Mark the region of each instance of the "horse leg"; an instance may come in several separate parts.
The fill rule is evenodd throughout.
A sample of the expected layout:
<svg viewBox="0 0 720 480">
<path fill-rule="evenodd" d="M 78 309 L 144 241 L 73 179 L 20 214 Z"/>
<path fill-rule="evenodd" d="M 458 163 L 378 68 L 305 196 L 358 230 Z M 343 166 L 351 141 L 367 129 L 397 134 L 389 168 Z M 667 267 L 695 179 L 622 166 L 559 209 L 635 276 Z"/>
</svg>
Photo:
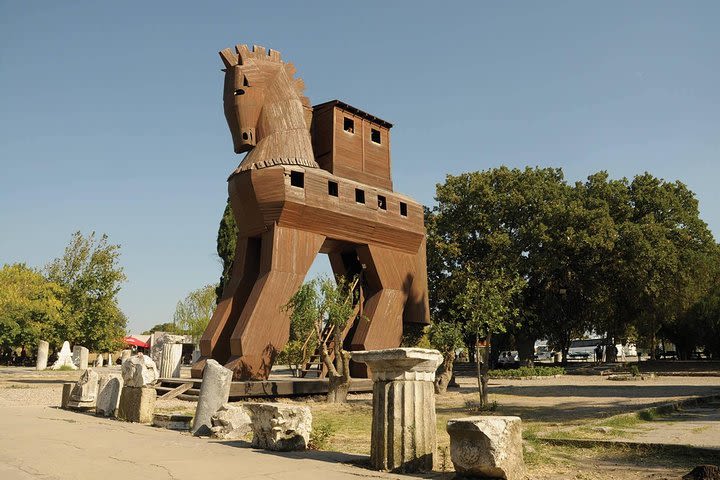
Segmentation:
<svg viewBox="0 0 720 480">
<path fill-rule="evenodd" d="M 192 366 L 191 374 L 193 378 L 201 378 L 207 360 L 212 358 L 224 364 L 230 356 L 230 337 L 235 327 L 249 295 L 257 279 L 259 271 L 260 249 L 260 238 L 238 237 L 236 245 L 235 254 L 229 282 L 225 285 L 222 296 L 210 321 L 200 340 L 201 357 Z"/>
<path fill-rule="evenodd" d="M 399 347 L 402 339 L 404 306 L 409 296 L 417 267 L 417 256 L 374 245 L 360 246 L 357 251 L 360 262 L 365 266 L 364 277 L 367 288 L 367 298 L 365 302 L 363 314 L 365 318 L 360 319 L 353 335 L 350 346 L 351 350 L 372 350 Z M 365 365 L 351 363 L 351 372 L 353 376 L 366 376 Z"/>
<path fill-rule="evenodd" d="M 276 355 L 284 346 L 289 339 L 290 313 L 282 308 L 300 287 L 314 259 L 325 240 L 325 236 L 275 225 L 261 236 L 259 271 L 257 279 L 249 295 L 230 338 L 230 349 L 231 357 L 225 366 L 234 372 L 233 376 L 234 380 L 256 380 L 267 379 Z"/>
</svg>

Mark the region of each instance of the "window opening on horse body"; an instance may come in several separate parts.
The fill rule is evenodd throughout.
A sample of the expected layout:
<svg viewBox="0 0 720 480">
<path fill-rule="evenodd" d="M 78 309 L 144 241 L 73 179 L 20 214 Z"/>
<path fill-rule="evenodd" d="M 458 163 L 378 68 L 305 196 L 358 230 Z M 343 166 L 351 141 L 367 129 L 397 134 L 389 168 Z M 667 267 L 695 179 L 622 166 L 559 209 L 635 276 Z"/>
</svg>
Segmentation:
<svg viewBox="0 0 720 480">
<path fill-rule="evenodd" d="M 404 202 L 400 202 L 400 212 L 401 216 L 403 216 L 407 217 L 408 214 L 407 209 L 407 204 Z"/>
<path fill-rule="evenodd" d="M 340 196 L 339 195 L 338 183 L 334 181 L 328 181 L 328 195 L 336 197 Z"/>
<path fill-rule="evenodd" d="M 291 186 L 297 187 L 300 188 L 304 188 L 304 172 L 296 171 L 291 171 L 290 174 Z"/>
<path fill-rule="evenodd" d="M 364 190 L 355 188 L 355 198 L 357 203 L 361 203 L 364 204 L 365 202 L 365 194 Z"/>
</svg>

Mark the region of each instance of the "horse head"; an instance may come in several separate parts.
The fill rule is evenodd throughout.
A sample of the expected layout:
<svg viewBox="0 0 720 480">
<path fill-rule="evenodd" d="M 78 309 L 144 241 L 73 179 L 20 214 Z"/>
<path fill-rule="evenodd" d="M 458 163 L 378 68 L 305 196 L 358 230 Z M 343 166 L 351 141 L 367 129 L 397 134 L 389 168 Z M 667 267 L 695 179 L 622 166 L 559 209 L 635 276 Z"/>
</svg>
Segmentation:
<svg viewBox="0 0 720 480">
<path fill-rule="evenodd" d="M 237 45 L 234 50 L 228 49 L 219 52 L 225 67 L 225 76 L 223 100 L 225 116 L 232 136 L 235 153 L 249 152 L 261 145 L 262 140 L 272 135 L 284 134 L 288 135 L 297 130 L 303 130 L 309 143 L 308 112 L 311 116 L 311 109 L 308 99 L 302 95 L 304 87 L 302 80 L 294 78 L 295 69 L 292 64 L 283 62 L 279 52 L 254 45 L 251 51 L 246 45 Z M 250 161 L 254 164 L 263 160 L 274 160 L 274 158 L 255 158 L 259 157 L 297 157 L 301 155 L 291 152 L 279 152 L 273 145 L 283 143 L 275 141 L 260 152 L 251 152 L 258 155 L 249 156 L 242 162 Z M 311 146 L 308 161 L 313 162 Z M 302 154 L 303 158 L 309 154 Z"/>
</svg>

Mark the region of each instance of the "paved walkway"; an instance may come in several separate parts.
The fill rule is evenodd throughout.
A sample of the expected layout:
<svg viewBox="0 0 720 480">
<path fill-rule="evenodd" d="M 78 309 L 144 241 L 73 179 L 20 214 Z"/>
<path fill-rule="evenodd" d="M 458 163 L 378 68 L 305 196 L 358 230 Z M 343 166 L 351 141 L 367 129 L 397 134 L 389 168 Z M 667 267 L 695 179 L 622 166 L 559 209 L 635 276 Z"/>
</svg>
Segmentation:
<svg viewBox="0 0 720 480">
<path fill-rule="evenodd" d="M 30 406 L 26 407 L 3 407 L 0 411 L 0 480 L 44 479 L 92 480 L 164 479 L 174 480 L 225 479 L 261 480 L 277 479 L 308 480 L 327 479 L 390 478 L 401 479 L 414 477 L 380 473 L 346 464 L 366 460 L 366 457 L 324 452 L 275 453 L 240 447 L 236 444 L 195 438 L 187 434 L 156 428 L 95 417 L 87 414 L 61 410 L 54 407 Z M 423 478 L 443 478 L 440 474 Z"/>
</svg>

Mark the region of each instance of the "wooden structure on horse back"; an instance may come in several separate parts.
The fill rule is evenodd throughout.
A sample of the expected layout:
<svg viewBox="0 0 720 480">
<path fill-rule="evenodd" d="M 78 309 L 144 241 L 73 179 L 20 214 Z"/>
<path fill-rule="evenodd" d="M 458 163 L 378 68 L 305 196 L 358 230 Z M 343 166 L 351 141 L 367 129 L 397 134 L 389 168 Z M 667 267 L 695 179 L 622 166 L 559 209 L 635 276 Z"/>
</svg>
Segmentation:
<svg viewBox="0 0 720 480">
<path fill-rule="evenodd" d="M 348 350 L 371 350 L 400 346 L 404 323 L 429 323 L 423 207 L 408 197 L 393 192 L 390 171 L 390 130 L 393 125 L 338 100 L 312 107 L 303 93 L 303 81 L 294 77 L 295 67 L 282 61 L 277 51 L 242 45 L 219 52 L 225 67 L 224 108 L 236 153 L 248 153 L 228 179 L 230 201 L 239 232 L 233 266 L 219 305 L 200 341 L 201 357 L 192 367 L 192 377 L 201 377 L 207 359 L 212 358 L 232 369 L 236 380 L 266 380 L 276 355 L 289 339 L 289 314 L 281 308 L 300 287 L 317 253 L 327 253 L 335 275 L 362 275 L 360 284 L 363 315 L 355 318 L 343 341 Z M 352 376 L 362 376 L 364 367 L 353 365 Z"/>
</svg>

